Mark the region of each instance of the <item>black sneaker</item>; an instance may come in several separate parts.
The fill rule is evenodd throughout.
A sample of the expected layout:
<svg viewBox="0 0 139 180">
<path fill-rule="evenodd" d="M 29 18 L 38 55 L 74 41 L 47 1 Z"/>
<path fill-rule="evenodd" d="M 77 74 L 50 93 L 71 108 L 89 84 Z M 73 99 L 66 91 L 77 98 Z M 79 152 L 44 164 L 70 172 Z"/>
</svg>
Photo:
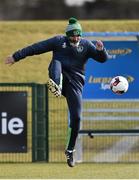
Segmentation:
<svg viewBox="0 0 139 180">
<path fill-rule="evenodd" d="M 73 156 L 73 152 L 76 150 L 66 150 L 65 153 L 67 159 L 67 163 L 69 167 L 74 167 L 75 166 L 75 162 Z"/>
<path fill-rule="evenodd" d="M 61 88 L 51 79 L 49 79 L 47 83 L 48 88 L 51 92 L 52 93 L 53 93 L 55 97 L 60 97 L 62 92 L 61 93 Z"/>
</svg>

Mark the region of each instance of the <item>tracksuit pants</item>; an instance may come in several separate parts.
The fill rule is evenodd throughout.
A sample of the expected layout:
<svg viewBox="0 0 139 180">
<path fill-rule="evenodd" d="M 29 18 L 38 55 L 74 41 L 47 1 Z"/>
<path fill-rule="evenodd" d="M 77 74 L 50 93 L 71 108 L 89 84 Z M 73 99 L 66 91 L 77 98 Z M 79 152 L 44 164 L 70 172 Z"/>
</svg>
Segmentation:
<svg viewBox="0 0 139 180">
<path fill-rule="evenodd" d="M 82 94 L 83 84 L 81 80 L 80 82 L 80 77 L 78 80 L 77 76 L 74 78 L 72 73 L 71 75 L 62 69 L 62 67 L 61 62 L 57 60 L 53 60 L 49 66 L 49 76 L 55 83 L 59 85 L 60 81 L 61 73 L 63 74 L 62 91 L 63 97 L 64 95 L 67 101 L 70 118 L 68 132 L 68 138 L 66 150 L 73 150 L 75 146 L 76 141 L 78 134 L 80 126 L 82 102 Z"/>
</svg>

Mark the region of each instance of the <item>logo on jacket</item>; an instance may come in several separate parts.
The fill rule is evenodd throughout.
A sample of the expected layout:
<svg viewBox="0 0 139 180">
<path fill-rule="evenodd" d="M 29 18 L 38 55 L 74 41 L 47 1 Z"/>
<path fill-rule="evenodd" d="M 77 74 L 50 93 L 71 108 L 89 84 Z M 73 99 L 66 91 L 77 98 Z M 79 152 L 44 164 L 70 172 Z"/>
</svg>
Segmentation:
<svg viewBox="0 0 139 180">
<path fill-rule="evenodd" d="M 62 48 L 66 48 L 67 46 L 65 41 L 62 45 Z"/>
<path fill-rule="evenodd" d="M 78 46 L 77 49 L 78 52 L 82 52 L 83 50 L 83 46 Z"/>
</svg>

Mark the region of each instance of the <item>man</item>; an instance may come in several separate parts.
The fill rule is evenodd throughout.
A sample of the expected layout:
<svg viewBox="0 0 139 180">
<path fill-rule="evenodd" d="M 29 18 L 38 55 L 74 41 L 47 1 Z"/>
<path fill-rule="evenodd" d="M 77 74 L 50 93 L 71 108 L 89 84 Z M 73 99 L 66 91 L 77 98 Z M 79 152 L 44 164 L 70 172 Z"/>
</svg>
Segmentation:
<svg viewBox="0 0 139 180">
<path fill-rule="evenodd" d="M 49 89 L 56 97 L 60 97 L 62 94 L 66 98 L 70 115 L 70 121 L 68 131 L 68 140 L 66 149 L 65 153 L 67 160 L 67 164 L 72 168 L 75 164 L 73 156 L 74 149 L 78 133 L 80 126 L 81 114 L 81 110 L 82 92 L 85 80 L 85 65 L 87 62 L 88 58 L 92 58 L 97 61 L 102 63 L 106 61 L 108 57 L 107 53 L 101 41 L 96 41 L 96 46 L 90 41 L 82 38 L 82 28 L 78 21 L 74 18 L 70 18 L 69 23 L 66 28 L 65 32 L 67 36 L 59 35 L 51 38 L 34 44 L 17 51 L 12 55 L 7 57 L 5 61 L 6 64 L 12 64 L 28 56 L 36 55 L 44 53 L 51 51 L 53 52 L 52 60 L 49 66 L 49 75 L 50 79 L 49 79 L 47 84 Z"/>
</svg>

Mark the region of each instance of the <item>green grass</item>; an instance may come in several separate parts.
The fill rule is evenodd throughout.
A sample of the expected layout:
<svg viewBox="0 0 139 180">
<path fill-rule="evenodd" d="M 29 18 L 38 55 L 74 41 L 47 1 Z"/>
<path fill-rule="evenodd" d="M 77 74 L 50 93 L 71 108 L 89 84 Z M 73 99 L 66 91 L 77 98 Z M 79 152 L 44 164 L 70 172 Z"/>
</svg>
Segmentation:
<svg viewBox="0 0 139 180">
<path fill-rule="evenodd" d="M 46 53 L 41 55 L 25 58 L 27 59 L 22 61 L 10 67 L 4 64 L 4 59 L 10 54 L 11 54 L 17 50 L 35 42 L 49 38 L 58 34 L 64 34 L 65 28 L 67 25 L 67 21 L 17 21 L 5 22 L 1 21 L 0 24 L 0 78 L 0 82 L 31 82 L 46 83 L 48 76 L 48 65 L 51 59 L 51 53 Z M 85 32 L 94 31 L 139 31 L 139 20 L 127 21 L 129 20 L 113 21 L 101 21 L 89 20 L 91 21 L 85 20 L 87 21 L 80 21 L 82 25 Z"/>
<path fill-rule="evenodd" d="M 7 179 L 5 178 L 12 179 L 62 179 L 138 179 L 139 177 L 139 173 L 138 168 L 139 170 L 139 164 L 88 164 L 77 164 L 74 168 L 70 168 L 65 164 L 57 163 L 38 163 L 20 164 L 17 163 L 13 164 L 0 164 L 0 178 L 3 179 Z"/>
</svg>

